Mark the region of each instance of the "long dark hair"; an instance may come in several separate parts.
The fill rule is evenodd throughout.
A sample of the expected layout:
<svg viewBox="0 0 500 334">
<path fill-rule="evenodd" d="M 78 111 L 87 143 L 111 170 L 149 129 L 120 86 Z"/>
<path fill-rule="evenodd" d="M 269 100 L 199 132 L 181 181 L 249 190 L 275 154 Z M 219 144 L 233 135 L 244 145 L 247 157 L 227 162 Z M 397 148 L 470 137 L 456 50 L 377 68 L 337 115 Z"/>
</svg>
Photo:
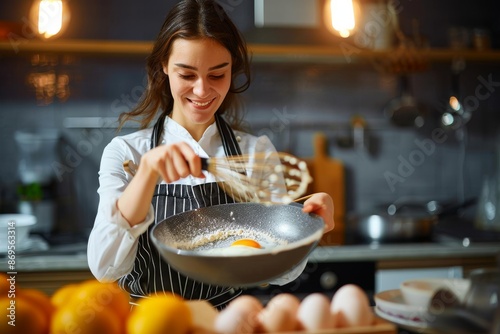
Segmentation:
<svg viewBox="0 0 500 334">
<path fill-rule="evenodd" d="M 170 56 L 173 42 L 178 38 L 187 39 L 209 38 L 213 39 L 225 47 L 230 53 L 232 57 L 232 77 L 229 91 L 217 112 L 232 114 L 227 116 L 234 117 L 237 103 L 235 95 L 246 90 L 250 84 L 250 64 L 246 44 L 240 33 L 223 8 L 215 0 L 182 0 L 175 5 L 168 14 L 155 41 L 151 54 L 147 58 L 147 68 L 148 83 L 146 89 L 137 106 L 129 112 L 122 113 L 119 117 L 120 129 L 127 121 L 132 120 L 140 122 L 140 128 L 144 130 L 157 116 L 160 110 L 162 120 L 173 110 L 173 100 L 168 79 L 163 70 L 163 64 L 167 63 Z M 238 86 L 235 79 L 243 74 L 242 83 Z"/>
</svg>

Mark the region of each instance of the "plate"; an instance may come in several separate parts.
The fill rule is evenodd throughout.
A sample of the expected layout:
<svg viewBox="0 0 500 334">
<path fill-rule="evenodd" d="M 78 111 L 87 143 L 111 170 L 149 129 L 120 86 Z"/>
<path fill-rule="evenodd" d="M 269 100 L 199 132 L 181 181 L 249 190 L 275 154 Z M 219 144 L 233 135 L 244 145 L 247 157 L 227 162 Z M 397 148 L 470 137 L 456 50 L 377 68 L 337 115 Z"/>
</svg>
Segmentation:
<svg viewBox="0 0 500 334">
<path fill-rule="evenodd" d="M 384 319 L 401 326 L 405 329 L 421 333 L 426 333 L 433 334 L 438 332 L 432 329 L 426 320 L 429 315 L 428 314 L 426 308 L 412 305 L 406 304 L 399 289 L 382 291 L 374 296 L 376 306 L 375 307 L 375 311 L 378 316 Z"/>
</svg>

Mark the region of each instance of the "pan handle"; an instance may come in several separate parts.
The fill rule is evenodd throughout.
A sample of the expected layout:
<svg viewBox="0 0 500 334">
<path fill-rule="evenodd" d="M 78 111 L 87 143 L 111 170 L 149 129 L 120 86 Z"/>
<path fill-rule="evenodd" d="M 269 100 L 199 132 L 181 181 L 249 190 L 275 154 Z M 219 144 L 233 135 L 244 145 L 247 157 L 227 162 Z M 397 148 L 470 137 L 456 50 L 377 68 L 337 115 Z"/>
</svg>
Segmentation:
<svg viewBox="0 0 500 334">
<path fill-rule="evenodd" d="M 457 214 L 459 211 L 477 203 L 477 198 L 469 198 L 463 202 L 458 204 L 451 205 L 447 207 L 444 208 L 437 213 L 438 218 L 441 218 L 455 214 Z"/>
<path fill-rule="evenodd" d="M 386 209 L 388 214 L 392 216 L 398 213 L 405 212 L 424 212 L 429 214 L 433 214 L 440 218 L 458 213 L 460 209 L 464 209 L 476 203 L 478 199 L 474 198 L 470 198 L 461 203 L 455 204 L 450 205 L 442 208 L 435 201 L 431 201 L 426 203 L 415 203 L 411 202 L 398 204 L 394 203 L 390 204 Z"/>
</svg>

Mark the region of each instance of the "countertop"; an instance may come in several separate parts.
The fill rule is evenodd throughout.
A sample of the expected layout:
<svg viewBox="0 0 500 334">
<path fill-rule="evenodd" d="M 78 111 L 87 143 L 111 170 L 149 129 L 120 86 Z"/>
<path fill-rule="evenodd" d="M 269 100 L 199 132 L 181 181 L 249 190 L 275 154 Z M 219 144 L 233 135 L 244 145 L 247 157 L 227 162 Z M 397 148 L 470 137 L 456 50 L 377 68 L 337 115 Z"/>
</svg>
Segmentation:
<svg viewBox="0 0 500 334">
<path fill-rule="evenodd" d="M 439 243 L 429 242 L 427 243 L 387 244 L 378 245 L 374 244 L 358 245 L 348 245 L 336 246 L 318 247 L 310 254 L 310 260 L 317 262 L 346 261 L 371 261 L 394 260 L 411 259 L 434 258 L 482 257 L 485 256 L 495 256 L 500 254 L 500 243 L 489 242 L 487 243 L 476 243 L 465 246 L 461 243 L 457 242 L 441 242 Z"/>
<path fill-rule="evenodd" d="M 456 258 L 496 256 L 500 253 L 500 243 L 496 242 L 478 243 L 472 243 L 466 247 L 461 242 L 441 242 L 372 245 L 356 245 L 322 246 L 317 247 L 310 255 L 310 261 L 317 262 L 367 261 L 374 261 L 435 258 Z M 75 244 L 52 247 L 37 251 L 29 250 L 15 255 L 15 271 L 71 271 L 88 270 L 86 251 L 87 243 L 77 243 Z M 3 254 L 0 269 L 3 273 L 9 271 L 7 259 Z"/>
</svg>

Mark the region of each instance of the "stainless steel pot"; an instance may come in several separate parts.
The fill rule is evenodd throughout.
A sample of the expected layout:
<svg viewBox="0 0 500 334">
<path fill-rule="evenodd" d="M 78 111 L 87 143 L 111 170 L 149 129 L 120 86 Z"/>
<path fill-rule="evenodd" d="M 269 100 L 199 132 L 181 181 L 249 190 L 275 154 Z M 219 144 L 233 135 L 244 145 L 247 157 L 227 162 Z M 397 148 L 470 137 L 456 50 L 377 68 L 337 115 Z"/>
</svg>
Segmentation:
<svg viewBox="0 0 500 334">
<path fill-rule="evenodd" d="M 383 242 L 406 241 L 423 239 L 427 238 L 432 234 L 433 226 L 437 221 L 437 217 L 434 215 L 423 214 L 417 215 L 404 215 L 400 214 L 396 215 L 383 214 L 376 214 L 360 216 L 351 219 L 350 223 L 357 237 L 368 241 Z"/>
<path fill-rule="evenodd" d="M 315 247 L 323 235 L 324 227 L 323 219 L 319 215 L 302 213 L 302 205 L 295 203 L 287 205 L 265 205 L 254 203 L 235 203 L 202 208 L 182 213 L 168 218 L 155 225 L 151 232 L 151 239 L 163 258 L 174 268 L 185 275 L 200 281 L 217 285 L 247 287 L 269 282 L 291 270 L 303 261 Z M 224 255 L 207 252 L 215 248 L 228 248 L 234 240 L 250 237 L 265 246 L 252 254 L 232 255 L 228 254 Z"/>
<path fill-rule="evenodd" d="M 432 236 L 434 225 L 442 218 L 449 215 L 456 214 L 459 210 L 475 203 L 477 199 L 470 199 L 460 204 L 443 207 L 435 201 L 424 203 L 406 203 L 398 207 L 393 204 L 381 206 L 387 208 L 384 210 L 380 208 L 375 212 L 366 214 L 353 214 L 348 217 L 348 232 L 354 235 L 356 239 L 361 239 L 365 241 L 382 243 L 387 242 L 414 241 L 428 239 Z"/>
</svg>

